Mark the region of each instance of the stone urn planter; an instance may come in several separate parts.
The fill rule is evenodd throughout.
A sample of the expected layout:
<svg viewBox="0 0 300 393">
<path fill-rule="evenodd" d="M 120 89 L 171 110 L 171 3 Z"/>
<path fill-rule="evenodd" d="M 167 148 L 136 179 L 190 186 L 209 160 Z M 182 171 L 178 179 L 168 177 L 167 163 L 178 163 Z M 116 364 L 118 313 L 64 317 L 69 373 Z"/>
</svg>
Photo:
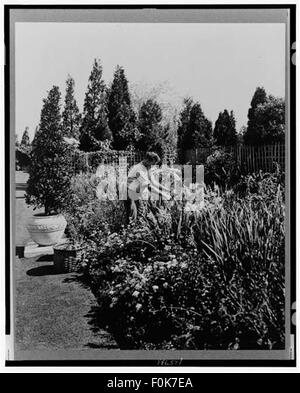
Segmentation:
<svg viewBox="0 0 300 393">
<path fill-rule="evenodd" d="M 57 244 L 61 239 L 64 233 L 67 224 L 66 220 L 62 214 L 52 215 L 37 214 L 32 216 L 27 225 L 27 229 L 33 241 L 42 246 L 49 246 Z"/>
</svg>

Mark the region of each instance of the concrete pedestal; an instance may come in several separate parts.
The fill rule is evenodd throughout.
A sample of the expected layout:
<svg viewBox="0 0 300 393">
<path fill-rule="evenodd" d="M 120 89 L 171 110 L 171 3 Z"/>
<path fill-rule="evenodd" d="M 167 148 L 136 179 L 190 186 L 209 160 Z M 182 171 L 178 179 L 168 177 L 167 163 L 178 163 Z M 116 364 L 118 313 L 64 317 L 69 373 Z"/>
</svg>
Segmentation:
<svg viewBox="0 0 300 393">
<path fill-rule="evenodd" d="M 29 240 L 26 244 L 24 248 L 24 258 L 32 258 L 47 255 L 53 255 L 54 253 L 53 246 L 39 246 L 38 244 L 31 240 Z M 64 238 L 58 244 L 62 244 L 66 242 L 67 240 L 68 239 Z"/>
</svg>

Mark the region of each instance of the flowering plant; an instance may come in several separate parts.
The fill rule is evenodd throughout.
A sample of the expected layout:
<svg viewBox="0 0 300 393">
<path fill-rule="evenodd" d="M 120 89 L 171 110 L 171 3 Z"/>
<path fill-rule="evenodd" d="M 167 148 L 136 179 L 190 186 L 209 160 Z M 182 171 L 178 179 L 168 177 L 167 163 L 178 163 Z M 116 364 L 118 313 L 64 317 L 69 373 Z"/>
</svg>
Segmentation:
<svg viewBox="0 0 300 393">
<path fill-rule="evenodd" d="M 281 189 L 266 199 L 260 194 L 249 194 L 242 200 L 230 190 L 225 193 L 216 188 L 205 192 L 205 206 L 197 212 L 186 212 L 183 203 L 177 201 L 148 205 L 140 219 L 117 232 L 111 232 L 97 240 L 89 258 L 89 271 L 91 279 L 91 287 L 99 303 L 102 323 L 103 318 L 118 342 L 121 348 L 174 349 L 277 349 L 284 347 L 284 207 Z"/>
</svg>

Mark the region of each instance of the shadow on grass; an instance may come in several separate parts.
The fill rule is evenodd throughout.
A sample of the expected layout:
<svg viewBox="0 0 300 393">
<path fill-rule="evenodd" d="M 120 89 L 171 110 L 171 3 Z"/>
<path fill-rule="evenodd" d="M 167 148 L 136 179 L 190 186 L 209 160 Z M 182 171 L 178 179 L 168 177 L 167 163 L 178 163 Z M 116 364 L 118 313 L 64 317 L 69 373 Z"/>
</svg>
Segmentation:
<svg viewBox="0 0 300 393">
<path fill-rule="evenodd" d="M 66 283 L 71 283 L 75 282 L 82 286 L 84 288 L 90 290 L 90 287 L 88 279 L 84 274 L 78 273 L 72 273 L 74 274 L 70 277 L 65 278 L 63 282 Z"/>
<path fill-rule="evenodd" d="M 89 312 L 84 316 L 89 319 L 88 325 L 89 324 L 91 329 L 94 333 L 98 333 L 102 330 L 107 328 L 106 324 L 104 323 L 102 318 L 100 316 L 100 308 L 97 306 L 92 306 Z"/>
<path fill-rule="evenodd" d="M 95 305 L 96 306 L 92 306 L 88 313 L 84 316 L 87 320 L 90 329 L 95 335 L 96 342 L 90 342 L 84 345 L 85 347 L 93 349 L 118 349 L 120 348 L 110 331 L 108 326 L 105 321 L 105 317 L 99 306 Z M 62 283 L 77 283 L 85 289 L 91 291 L 89 280 L 86 274 L 80 273 L 73 273 L 73 275 L 64 279 Z"/>
<path fill-rule="evenodd" d="M 49 262 L 53 261 L 53 255 L 42 255 L 44 256 L 40 256 L 37 260 L 36 262 Z"/>
<path fill-rule="evenodd" d="M 118 349 L 120 345 L 118 345 L 109 331 L 108 327 L 103 320 L 103 314 L 100 313 L 100 308 L 97 306 L 92 306 L 89 312 L 84 316 L 89 320 L 88 323 L 92 332 L 99 337 L 99 343 L 86 343 L 85 347 L 96 349 Z"/>
<path fill-rule="evenodd" d="M 39 266 L 35 268 L 28 270 L 26 274 L 29 276 L 36 276 L 36 277 L 40 276 L 53 275 L 57 275 L 62 273 L 56 271 L 54 265 L 46 265 L 44 266 Z"/>
</svg>

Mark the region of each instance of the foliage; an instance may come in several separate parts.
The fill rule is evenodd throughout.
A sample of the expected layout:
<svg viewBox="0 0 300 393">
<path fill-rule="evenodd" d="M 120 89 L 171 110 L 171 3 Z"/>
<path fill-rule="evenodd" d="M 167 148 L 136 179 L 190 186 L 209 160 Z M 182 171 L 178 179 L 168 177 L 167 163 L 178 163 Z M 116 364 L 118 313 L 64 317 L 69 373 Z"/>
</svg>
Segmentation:
<svg viewBox="0 0 300 393">
<path fill-rule="evenodd" d="M 63 142 L 61 126 L 60 101 L 60 94 L 58 86 L 53 86 L 44 100 L 44 104 L 42 109 L 39 130 L 34 139 L 29 174 L 28 186 L 26 196 L 26 203 L 34 205 L 35 208 L 44 207 L 46 216 L 55 213 L 62 209 L 67 202 L 69 197 L 69 192 L 70 180 L 72 173 L 70 147 Z"/>
<path fill-rule="evenodd" d="M 29 131 L 29 127 L 26 127 L 23 133 L 21 141 L 21 146 L 26 147 L 30 146 L 30 139 L 28 129 Z"/>
<path fill-rule="evenodd" d="M 190 115 L 193 104 L 193 99 L 189 97 L 184 99 L 183 105 L 184 105 L 182 110 L 179 116 L 178 135 L 177 145 L 179 150 L 179 160 L 180 162 L 184 162 L 184 140 L 185 136 L 188 132 L 189 126 Z"/>
<path fill-rule="evenodd" d="M 18 135 L 16 133 L 15 135 L 15 147 L 19 147 L 20 145 L 20 143 L 18 139 Z"/>
<path fill-rule="evenodd" d="M 255 110 L 255 114 L 257 125 L 259 132 L 259 138 L 257 138 L 256 143 L 261 143 L 270 144 L 276 142 L 284 142 L 285 138 L 285 104 L 283 98 L 277 98 L 270 95 L 265 103 L 258 105 Z"/>
<path fill-rule="evenodd" d="M 16 170 L 28 170 L 29 166 L 30 168 L 31 160 L 31 146 L 28 146 L 21 145 L 17 146 L 16 147 L 16 152 L 15 156 L 16 162 Z"/>
<path fill-rule="evenodd" d="M 80 129 L 81 115 L 80 115 L 76 100 L 74 96 L 74 88 L 75 84 L 74 79 L 69 75 L 66 82 L 66 88 L 65 103 L 64 110 L 62 114 L 62 120 L 63 118 L 62 127 L 64 136 L 68 137 L 72 137 L 79 140 Z"/>
<path fill-rule="evenodd" d="M 199 103 L 195 103 L 191 110 L 190 117 L 189 131 L 188 132 L 184 139 L 184 143 L 187 148 L 202 147 L 207 147 L 211 145 L 212 133 L 212 126 L 210 121 L 205 117 L 201 107 Z"/>
<path fill-rule="evenodd" d="M 73 177 L 70 184 L 71 200 L 73 202 L 65 206 L 64 210 L 64 214 L 68 223 L 66 233 L 73 242 L 80 243 L 90 243 L 102 236 L 106 236 L 105 232 L 118 231 L 125 222 L 125 211 L 123 202 L 117 200 L 111 201 L 99 200 L 97 197 L 97 176 L 93 176 L 86 174 L 81 174 Z"/>
<path fill-rule="evenodd" d="M 99 302 L 101 317 L 107 324 L 122 348 L 177 349 L 284 349 L 284 207 L 281 187 L 273 185 L 273 180 L 269 179 L 269 185 L 276 187 L 276 191 L 265 198 L 264 187 L 259 187 L 258 192 L 254 194 L 249 193 L 242 199 L 230 192 L 223 193 L 207 191 L 204 207 L 197 213 L 185 213 L 182 203 L 164 203 L 160 206 L 150 204 L 139 221 L 119 231 L 98 239 L 89 255 L 89 270 L 91 287 Z"/>
<path fill-rule="evenodd" d="M 276 171 L 272 173 L 265 173 L 261 171 L 257 173 L 249 174 L 245 176 L 242 175 L 238 182 L 234 185 L 233 189 L 236 194 L 243 198 L 248 195 L 252 194 L 256 194 L 263 195 L 266 201 L 272 200 L 273 196 L 277 193 L 278 188 L 284 189 L 285 179 L 285 173 L 280 171 L 279 166 L 277 166 Z M 284 200 L 284 192 L 282 196 Z"/>
<path fill-rule="evenodd" d="M 180 117 L 178 131 L 178 148 L 180 152 L 181 161 L 183 159 L 185 150 L 193 149 L 203 147 L 207 147 L 211 146 L 212 142 L 212 124 L 205 116 L 199 103 L 194 103 L 191 98 L 184 99 L 184 107 L 180 114 Z"/>
<path fill-rule="evenodd" d="M 83 115 L 80 139 L 80 149 L 86 151 L 95 151 L 99 149 L 101 142 L 112 139 L 112 135 L 108 124 L 106 94 L 105 84 L 102 78 L 102 72 L 103 72 L 100 60 L 95 59 L 89 80 L 87 91 L 85 97 Z"/>
<path fill-rule="evenodd" d="M 132 107 L 128 86 L 128 84 L 123 67 L 117 66 L 109 93 L 108 100 L 108 118 L 109 126 L 112 132 L 113 138 L 113 147 L 118 150 L 125 150 L 131 146 L 133 146 L 136 139 L 138 139 L 138 132 L 136 126 L 136 117 Z"/>
<path fill-rule="evenodd" d="M 164 82 L 159 84 L 150 86 L 144 83 L 134 84 L 130 85 L 130 90 L 132 102 L 135 112 L 139 114 L 141 111 L 141 107 L 149 100 L 158 104 L 162 112 L 162 119 L 160 124 L 163 129 L 162 135 L 163 141 L 161 144 L 162 157 L 168 157 L 173 162 L 177 157 L 177 135 L 178 119 L 177 108 L 170 101 L 170 94 L 172 90 L 171 86 L 166 82 Z"/>
<path fill-rule="evenodd" d="M 205 166 L 205 183 L 210 186 L 216 184 L 224 189 L 226 187 L 230 187 L 235 184 L 238 180 L 240 176 L 240 172 L 232 153 L 221 149 L 217 149 L 207 158 L 207 162 Z"/>
<path fill-rule="evenodd" d="M 234 145 L 237 140 L 236 123 L 233 111 L 229 112 L 225 109 L 224 111 L 219 113 L 218 119 L 216 120 L 213 135 L 215 142 L 216 146 L 221 146 Z"/>
<path fill-rule="evenodd" d="M 171 128 L 170 124 L 163 125 L 162 123 L 163 115 L 160 106 L 156 101 L 150 99 L 145 102 L 142 105 L 139 112 L 138 126 L 140 135 L 140 137 L 136 145 L 137 149 L 141 151 L 155 151 L 162 159 L 166 152 L 171 148 L 172 142 Z"/>
<path fill-rule="evenodd" d="M 256 141 L 260 140 L 260 131 L 257 122 L 255 111 L 258 106 L 258 105 L 263 104 L 267 101 L 267 95 L 265 89 L 262 87 L 257 87 L 251 101 L 251 105 L 248 111 L 248 122 L 246 131 L 244 134 L 244 140 L 246 144 L 254 144 L 259 143 Z"/>
<path fill-rule="evenodd" d="M 177 152 L 177 126 L 175 118 L 174 119 L 168 122 L 164 125 L 163 126 L 163 130 L 161 146 L 161 156 L 162 160 L 169 159 L 169 163 L 175 163 L 178 155 Z"/>
<path fill-rule="evenodd" d="M 267 97 L 264 90 L 258 88 L 252 100 L 248 115 L 249 120 L 247 129 L 244 133 L 244 140 L 246 144 L 271 144 L 271 143 L 284 141 L 285 137 L 285 104 L 284 99 L 275 97 L 271 95 Z"/>
<path fill-rule="evenodd" d="M 15 154 L 16 162 L 16 170 L 26 170 L 30 167 L 31 160 L 30 156 L 32 148 L 28 131 L 29 127 L 26 127 L 22 136 L 21 143 L 18 141 L 18 137 L 19 136 L 15 135 L 15 139 L 16 155 Z"/>
</svg>

